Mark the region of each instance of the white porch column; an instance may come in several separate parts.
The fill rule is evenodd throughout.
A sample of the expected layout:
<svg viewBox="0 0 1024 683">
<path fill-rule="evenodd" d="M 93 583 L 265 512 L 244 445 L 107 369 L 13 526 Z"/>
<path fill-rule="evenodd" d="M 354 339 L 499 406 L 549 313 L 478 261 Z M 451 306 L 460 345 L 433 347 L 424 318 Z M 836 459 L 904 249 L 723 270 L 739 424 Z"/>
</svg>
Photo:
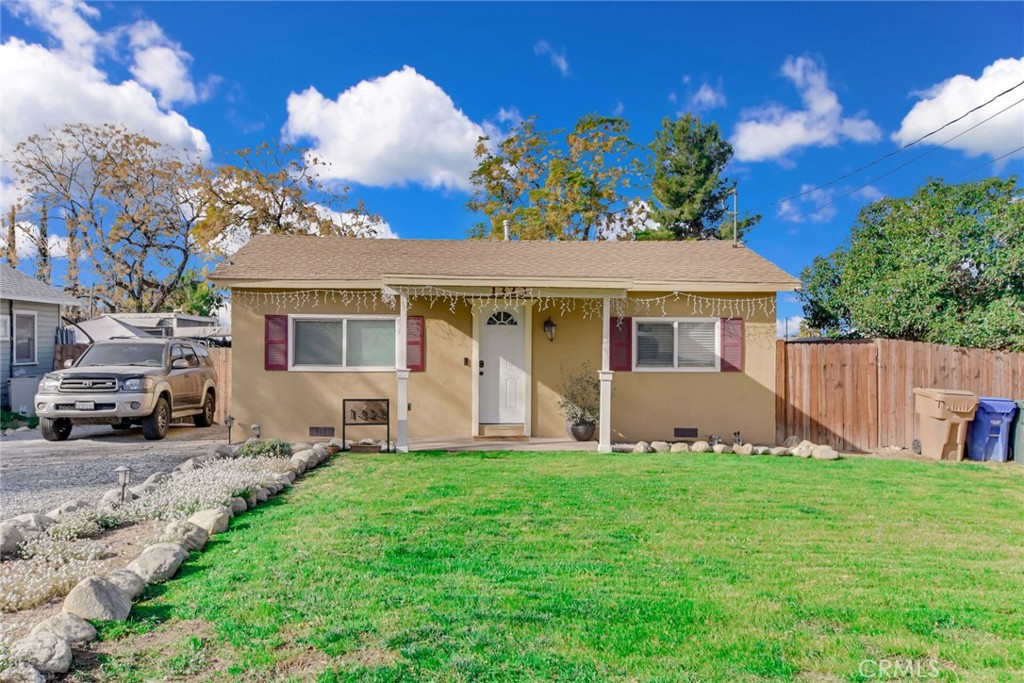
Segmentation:
<svg viewBox="0 0 1024 683">
<path fill-rule="evenodd" d="M 406 294 L 400 294 L 400 313 L 398 323 L 397 347 L 396 354 L 396 372 L 397 386 L 396 409 L 397 431 L 395 440 L 396 450 L 401 453 L 409 452 L 408 433 L 408 381 L 410 372 L 407 367 L 407 324 L 408 300 Z"/>
<path fill-rule="evenodd" d="M 603 300 L 602 329 L 602 365 L 599 373 L 600 391 L 599 433 L 598 452 L 611 453 L 611 409 L 612 381 L 613 373 L 610 369 L 610 298 L 606 296 Z"/>
</svg>

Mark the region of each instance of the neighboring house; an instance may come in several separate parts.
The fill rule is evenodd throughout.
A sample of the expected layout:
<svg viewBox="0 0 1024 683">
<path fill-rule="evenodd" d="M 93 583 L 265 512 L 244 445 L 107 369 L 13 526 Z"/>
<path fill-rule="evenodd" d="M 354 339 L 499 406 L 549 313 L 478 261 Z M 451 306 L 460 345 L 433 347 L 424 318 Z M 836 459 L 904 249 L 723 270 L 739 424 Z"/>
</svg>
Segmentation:
<svg viewBox="0 0 1024 683">
<path fill-rule="evenodd" d="M 34 412 L 31 402 L 38 378 L 54 369 L 54 350 L 63 307 L 77 307 L 82 304 L 73 297 L 29 276 L 15 270 L 6 263 L 0 263 L 0 360 L 0 404 L 17 412 L 23 409 L 28 413 Z M 12 387 L 18 404 L 11 401 Z"/>
<path fill-rule="evenodd" d="M 260 236 L 218 266 L 212 278 L 232 291 L 233 378 L 231 414 L 243 424 L 260 423 L 263 436 L 299 439 L 341 432 L 343 398 L 390 398 L 391 426 L 401 450 L 411 437 L 512 435 L 566 437 L 565 421 L 557 404 L 562 373 L 577 372 L 586 360 L 600 379 L 599 450 L 610 451 L 612 442 L 717 435 L 730 442 L 736 430 L 749 442 L 773 442 L 775 429 L 775 329 L 777 292 L 795 290 L 800 282 L 747 248 L 720 241 L 650 242 L 560 242 L 401 240 Z"/>
<path fill-rule="evenodd" d="M 117 313 L 107 313 L 107 315 L 140 329 L 151 335 L 161 337 L 176 337 L 205 336 L 209 329 L 218 327 L 218 319 L 214 317 L 190 315 L 177 312 L 137 313 Z"/>
</svg>

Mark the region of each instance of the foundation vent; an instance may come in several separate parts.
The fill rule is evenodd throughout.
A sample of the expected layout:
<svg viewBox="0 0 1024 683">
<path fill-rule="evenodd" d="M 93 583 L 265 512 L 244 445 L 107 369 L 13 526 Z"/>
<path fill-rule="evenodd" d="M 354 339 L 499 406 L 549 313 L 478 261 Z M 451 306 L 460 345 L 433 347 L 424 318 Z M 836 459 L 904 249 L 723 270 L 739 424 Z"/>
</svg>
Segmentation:
<svg viewBox="0 0 1024 683">
<path fill-rule="evenodd" d="M 335 428 L 332 426 L 309 426 L 309 437 L 335 437 Z"/>
<path fill-rule="evenodd" d="M 676 427 L 674 430 L 674 438 L 694 438 L 698 437 L 698 428 L 692 427 Z"/>
</svg>

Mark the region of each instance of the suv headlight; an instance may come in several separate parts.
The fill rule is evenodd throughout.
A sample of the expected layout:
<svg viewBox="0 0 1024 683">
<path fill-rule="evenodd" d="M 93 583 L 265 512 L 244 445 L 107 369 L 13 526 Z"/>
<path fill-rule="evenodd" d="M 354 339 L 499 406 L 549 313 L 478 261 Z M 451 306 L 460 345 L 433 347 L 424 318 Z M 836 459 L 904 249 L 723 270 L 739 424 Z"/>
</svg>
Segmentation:
<svg viewBox="0 0 1024 683">
<path fill-rule="evenodd" d="M 150 377 L 134 377 L 132 378 L 128 378 L 122 381 L 121 386 L 122 391 L 132 392 L 147 391 L 153 388 L 154 384 L 154 380 Z"/>
<path fill-rule="evenodd" d="M 38 386 L 38 393 L 54 393 L 58 391 L 60 386 L 60 377 L 44 376 Z"/>
</svg>

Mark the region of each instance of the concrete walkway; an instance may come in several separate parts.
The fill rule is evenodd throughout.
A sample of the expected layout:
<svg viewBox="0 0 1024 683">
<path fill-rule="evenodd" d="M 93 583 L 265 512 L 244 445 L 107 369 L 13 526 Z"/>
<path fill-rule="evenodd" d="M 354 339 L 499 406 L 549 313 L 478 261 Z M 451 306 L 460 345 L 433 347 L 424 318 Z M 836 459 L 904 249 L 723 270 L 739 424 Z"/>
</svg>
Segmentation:
<svg viewBox="0 0 1024 683">
<path fill-rule="evenodd" d="M 507 440 L 481 440 L 466 436 L 410 438 L 410 451 L 574 451 L 597 451 L 597 441 L 579 442 L 569 439 L 532 437 L 525 441 Z"/>
</svg>

